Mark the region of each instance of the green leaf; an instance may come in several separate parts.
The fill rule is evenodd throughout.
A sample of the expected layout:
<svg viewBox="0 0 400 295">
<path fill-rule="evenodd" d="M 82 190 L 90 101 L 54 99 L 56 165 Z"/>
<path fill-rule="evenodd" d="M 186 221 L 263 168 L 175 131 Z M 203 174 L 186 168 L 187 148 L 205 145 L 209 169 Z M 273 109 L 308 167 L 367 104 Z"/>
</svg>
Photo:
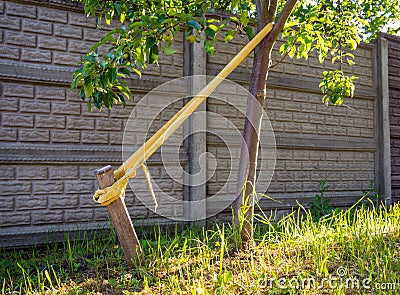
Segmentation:
<svg viewBox="0 0 400 295">
<path fill-rule="evenodd" d="M 187 37 L 191 35 L 193 35 L 193 27 L 188 27 L 185 32 L 185 37 Z"/>
<path fill-rule="evenodd" d="M 113 98 L 112 94 L 113 92 L 114 91 L 110 90 L 103 96 L 103 101 L 105 106 L 106 106 L 107 109 L 111 109 L 113 105 Z"/>
<path fill-rule="evenodd" d="M 303 43 L 298 46 L 297 54 L 296 58 L 299 59 L 299 58 L 304 56 L 305 50 L 305 44 Z"/>
<path fill-rule="evenodd" d="M 110 25 L 111 23 L 111 22 L 113 15 L 113 11 L 108 11 L 105 15 L 105 20 L 107 25 Z"/>
<path fill-rule="evenodd" d="M 121 14 L 119 3 L 118 5 L 118 3 L 114 3 L 113 7 L 114 6 L 115 13 L 116 11 L 116 15 L 119 19 Z"/>
<path fill-rule="evenodd" d="M 200 25 L 197 21 L 193 20 L 188 20 L 187 19 L 186 24 L 194 28 L 199 31 L 201 30 L 201 26 Z"/>
<path fill-rule="evenodd" d="M 136 68 L 132 68 L 133 71 L 137 74 L 138 74 L 138 75 L 141 79 L 142 76 L 141 72 L 137 69 Z"/>
<path fill-rule="evenodd" d="M 116 87 L 126 98 L 127 99 L 129 100 L 130 99 L 130 95 L 131 93 L 129 88 L 125 86 L 119 85 L 116 86 Z"/>
<path fill-rule="evenodd" d="M 121 68 L 117 71 L 120 73 L 130 76 L 131 73 L 130 72 L 127 68 Z"/>
<path fill-rule="evenodd" d="M 163 46 L 162 49 L 163 52 L 169 55 L 174 53 L 177 51 L 171 47 L 169 47 Z"/>
<path fill-rule="evenodd" d="M 93 101 L 96 108 L 98 108 L 100 111 L 102 108 L 102 103 L 103 105 L 102 99 L 103 101 L 102 96 L 100 93 L 96 93 L 94 96 L 94 101 Z"/>
<path fill-rule="evenodd" d="M 79 94 L 82 100 L 86 100 L 84 99 L 86 98 L 84 88 L 82 88 L 79 90 Z"/>
<path fill-rule="evenodd" d="M 124 23 L 126 17 L 125 13 L 123 13 L 119 16 L 121 17 L 119 18 L 121 23 Z"/>
<path fill-rule="evenodd" d="M 205 40 L 204 43 L 204 47 L 205 51 L 211 55 L 214 55 L 214 47 L 211 41 L 209 40 Z"/>
<path fill-rule="evenodd" d="M 248 12 L 246 11 L 242 11 L 240 15 L 240 22 L 244 25 L 242 26 L 247 26 L 249 22 Z"/>
<path fill-rule="evenodd" d="M 296 47 L 294 46 L 292 46 L 292 47 L 288 53 L 289 57 L 292 58 L 295 56 L 296 51 Z"/>
<path fill-rule="evenodd" d="M 253 28 L 250 26 L 246 26 L 246 33 L 250 41 L 251 40 L 254 38 L 255 34 Z"/>
<path fill-rule="evenodd" d="M 153 44 L 155 45 L 151 48 L 149 58 L 149 63 L 152 64 L 156 63 L 158 60 L 159 52 L 157 44 Z"/>
<path fill-rule="evenodd" d="M 105 75 L 103 74 L 100 78 L 100 84 L 102 87 L 102 88 L 106 89 L 108 85 L 108 79 L 107 75 Z"/>
<path fill-rule="evenodd" d="M 92 83 L 86 83 L 85 81 L 84 88 L 84 93 L 87 98 L 88 98 L 93 94 L 94 88 Z"/>
<path fill-rule="evenodd" d="M 117 69 L 115 68 L 110 68 L 108 71 L 108 78 L 111 83 L 114 83 L 116 81 L 117 73 Z"/>
<path fill-rule="evenodd" d="M 318 55 L 319 63 L 323 63 L 325 59 L 324 55 L 322 54 L 320 54 Z"/>
<path fill-rule="evenodd" d="M 347 45 L 351 50 L 355 50 L 357 48 L 357 44 L 356 40 L 352 39 L 348 39 L 347 41 Z"/>
<path fill-rule="evenodd" d="M 92 112 L 92 102 L 90 101 L 87 102 L 87 107 L 89 112 Z"/>
<path fill-rule="evenodd" d="M 96 63 L 98 62 L 98 60 L 95 55 L 94 53 L 90 53 L 92 54 L 88 54 L 84 56 L 83 56 L 82 60 L 85 62 Z"/>
<path fill-rule="evenodd" d="M 138 28 L 143 26 L 143 22 L 142 21 L 138 21 L 136 22 L 131 23 L 128 25 L 128 29 L 131 30 L 135 29 L 133 28 Z"/>
<path fill-rule="evenodd" d="M 279 51 L 281 55 L 287 54 L 285 53 L 287 52 L 289 48 L 289 44 L 285 43 L 281 45 Z"/>
<path fill-rule="evenodd" d="M 232 30 L 225 33 L 225 39 L 224 37 L 225 42 L 228 42 L 233 39 L 236 33 L 236 30 Z"/>
<path fill-rule="evenodd" d="M 335 61 L 340 59 L 340 55 L 335 55 L 337 56 L 333 56 L 332 59 L 332 63 L 336 62 Z"/>
<path fill-rule="evenodd" d="M 157 39 L 154 37 L 150 37 L 146 39 L 146 48 L 151 48 L 157 43 Z"/>
<path fill-rule="evenodd" d="M 212 29 L 209 27 L 207 27 L 204 31 L 206 35 L 212 38 L 213 39 L 215 39 L 216 32 Z"/>
</svg>

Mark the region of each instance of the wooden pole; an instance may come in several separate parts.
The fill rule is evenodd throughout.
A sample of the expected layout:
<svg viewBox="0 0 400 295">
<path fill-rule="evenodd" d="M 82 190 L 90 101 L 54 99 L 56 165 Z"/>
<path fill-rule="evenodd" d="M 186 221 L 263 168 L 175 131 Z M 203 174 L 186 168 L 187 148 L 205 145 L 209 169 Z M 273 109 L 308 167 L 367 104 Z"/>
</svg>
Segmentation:
<svg viewBox="0 0 400 295">
<path fill-rule="evenodd" d="M 126 259 L 131 267 L 134 267 L 134 262 L 139 263 L 144 263 L 144 258 L 141 247 L 134 228 L 128 211 L 122 196 L 107 206 L 115 229 L 116 231 Z M 102 168 L 94 170 L 94 172 L 98 181 L 99 187 L 101 189 L 111 186 L 115 182 L 113 168 L 109 165 Z"/>
<path fill-rule="evenodd" d="M 181 109 L 162 127 L 149 139 L 118 168 L 115 173 L 116 177 L 118 178 L 124 175 L 129 168 L 135 170 L 151 156 L 168 138 L 183 122 L 187 118 L 198 108 L 201 104 L 228 76 L 255 48 L 260 41 L 264 39 L 267 34 L 272 30 L 274 23 L 269 23 L 224 67 L 212 81 L 211 81 L 194 97 Z"/>
</svg>

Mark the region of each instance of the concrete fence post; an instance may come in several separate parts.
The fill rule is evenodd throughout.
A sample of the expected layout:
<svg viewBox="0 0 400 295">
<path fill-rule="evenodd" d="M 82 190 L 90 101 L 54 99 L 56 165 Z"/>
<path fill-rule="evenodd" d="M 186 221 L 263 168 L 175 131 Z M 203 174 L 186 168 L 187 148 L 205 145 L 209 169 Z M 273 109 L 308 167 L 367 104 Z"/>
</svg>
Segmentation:
<svg viewBox="0 0 400 295">
<path fill-rule="evenodd" d="M 188 201 L 185 210 L 185 215 L 188 220 L 205 220 L 206 216 L 206 190 L 207 162 L 206 153 L 207 149 L 206 144 L 206 125 L 207 121 L 206 110 L 207 100 L 199 106 L 197 110 L 186 122 L 184 128 L 184 136 L 187 141 L 187 147 L 189 155 L 188 175 L 184 180 L 186 186 L 185 193 L 186 195 L 184 199 Z M 206 77 L 206 70 L 207 56 L 201 44 L 196 42 L 189 44 L 185 42 L 185 76 L 198 76 L 190 80 L 190 95 L 194 96 L 207 84 Z"/>
<path fill-rule="evenodd" d="M 376 135 L 378 150 L 377 155 L 378 159 L 377 164 L 377 188 L 379 193 L 383 195 L 387 205 L 390 205 L 392 201 L 391 192 L 391 167 L 390 144 L 390 133 L 389 110 L 389 96 L 388 73 L 388 42 L 381 34 L 378 38 L 376 45 L 376 65 L 375 67 L 376 71 L 375 75 L 376 79 L 377 95 L 377 120 L 375 121 L 377 124 Z"/>
</svg>

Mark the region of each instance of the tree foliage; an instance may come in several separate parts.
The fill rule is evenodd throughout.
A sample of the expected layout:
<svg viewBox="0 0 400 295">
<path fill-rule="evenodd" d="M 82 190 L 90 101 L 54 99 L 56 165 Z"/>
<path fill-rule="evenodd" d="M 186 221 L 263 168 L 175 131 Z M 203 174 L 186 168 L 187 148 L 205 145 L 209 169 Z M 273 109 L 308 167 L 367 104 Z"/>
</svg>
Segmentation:
<svg viewBox="0 0 400 295">
<path fill-rule="evenodd" d="M 103 105 L 110 109 L 117 103 L 125 104 L 126 100 L 131 96 L 131 92 L 122 79 L 127 77 L 132 71 L 141 77 L 141 71 L 149 64 L 154 64 L 158 62 L 159 53 L 160 49 L 166 54 L 172 54 L 176 51 L 172 46 L 172 40 L 180 30 L 185 30 L 185 35 L 188 42 L 203 42 L 205 51 L 214 55 L 214 44 L 218 33 L 229 25 L 233 27 L 225 33 L 225 40 L 230 41 L 238 31 L 246 31 L 250 38 L 254 35 L 253 29 L 248 25 L 250 19 L 254 16 L 255 6 L 251 2 L 209 1 L 173 1 L 169 0 L 155 1 L 101 1 L 83 0 L 86 15 L 95 16 L 98 26 L 103 19 L 108 26 L 114 18 L 118 19 L 123 26 L 114 29 L 108 33 L 90 49 L 90 53 L 82 58 L 82 68 L 76 71 L 73 77 L 72 88 L 78 88 L 82 99 L 88 99 L 89 110 L 93 103 L 100 111 Z M 96 53 L 96 49 L 103 45 L 110 46 L 108 54 L 101 56 Z M 202 31 L 206 35 L 206 39 L 202 40 Z M 217 11 L 224 11 L 218 14 Z"/>
<path fill-rule="evenodd" d="M 124 0 L 82 0 L 86 16 L 95 16 L 98 27 L 103 21 L 109 26 L 114 18 L 122 24 L 118 27 L 113 29 L 91 48 L 89 53 L 82 58 L 81 67 L 74 73 L 71 88 L 77 88 L 82 99 L 87 101 L 90 111 L 93 105 L 100 110 L 104 106 L 109 109 L 119 103 L 125 106 L 126 100 L 133 96 L 124 79 L 133 73 L 141 77 L 141 71 L 149 64 L 157 64 L 160 50 L 167 54 L 176 53 L 172 41 L 178 32 L 184 29 L 187 42 L 202 42 L 207 53 L 214 54 L 214 47 L 218 34 L 224 34 L 224 42 L 229 42 L 239 33 L 245 33 L 250 40 L 254 35 L 254 27 L 257 23 L 258 1 L 240 0 L 233 1 L 185 0 L 128 1 Z M 343 74 L 342 65 L 346 63 L 350 66 L 354 64 L 354 56 L 351 52 L 356 49 L 361 40 L 368 42 L 377 37 L 378 31 L 399 32 L 399 12 L 400 0 L 385 0 L 377 2 L 372 0 L 299 0 L 284 28 L 281 36 L 285 43 L 280 48 L 280 53 L 285 57 L 307 59 L 311 51 L 316 51 L 321 63 L 328 58 L 333 62 L 338 62 L 337 70 L 323 73 L 323 79 L 320 86 L 323 93 L 323 103 L 328 104 L 340 105 L 345 97 L 354 95 L 354 77 L 348 77 Z M 100 46 L 106 46 L 110 49 L 103 56 L 97 53 Z M 278 11 L 283 7 L 286 1 L 278 1 Z"/>
</svg>

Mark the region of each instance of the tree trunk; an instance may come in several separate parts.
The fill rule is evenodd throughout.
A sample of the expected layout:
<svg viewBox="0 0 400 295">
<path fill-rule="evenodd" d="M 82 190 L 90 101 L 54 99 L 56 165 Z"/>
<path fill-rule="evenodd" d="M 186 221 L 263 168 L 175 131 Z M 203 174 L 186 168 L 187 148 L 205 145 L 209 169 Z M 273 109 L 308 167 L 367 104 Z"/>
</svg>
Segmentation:
<svg viewBox="0 0 400 295">
<path fill-rule="evenodd" d="M 238 187 L 239 194 L 234 205 L 234 217 L 237 224 L 242 221 L 242 241 L 246 243 L 253 240 L 253 235 L 254 196 L 253 196 L 256 173 L 259 143 L 259 136 L 263 112 L 263 106 L 265 98 L 265 88 L 268 71 L 268 66 L 270 61 L 272 45 L 268 43 L 266 38 L 256 47 L 253 63 L 253 68 L 251 77 L 249 90 L 250 94 L 247 100 L 247 106 L 240 160 L 239 168 Z"/>
<path fill-rule="evenodd" d="M 278 36 L 282 30 L 295 5 L 298 0 L 287 0 L 287 1 L 274 27 L 268 36 L 256 47 L 255 52 L 249 90 L 250 94 L 247 101 L 247 107 L 239 167 L 238 186 L 238 194 L 233 206 L 235 224 L 241 226 L 241 230 L 242 246 L 248 246 L 253 240 L 254 197 L 259 141 L 259 136 L 263 112 L 263 107 L 265 99 L 265 90 L 269 64 L 271 59 L 271 54 L 273 46 Z M 258 19 L 258 31 L 268 23 L 276 19 L 277 8 L 277 0 L 266 0 L 264 1 L 256 0 Z"/>
</svg>

